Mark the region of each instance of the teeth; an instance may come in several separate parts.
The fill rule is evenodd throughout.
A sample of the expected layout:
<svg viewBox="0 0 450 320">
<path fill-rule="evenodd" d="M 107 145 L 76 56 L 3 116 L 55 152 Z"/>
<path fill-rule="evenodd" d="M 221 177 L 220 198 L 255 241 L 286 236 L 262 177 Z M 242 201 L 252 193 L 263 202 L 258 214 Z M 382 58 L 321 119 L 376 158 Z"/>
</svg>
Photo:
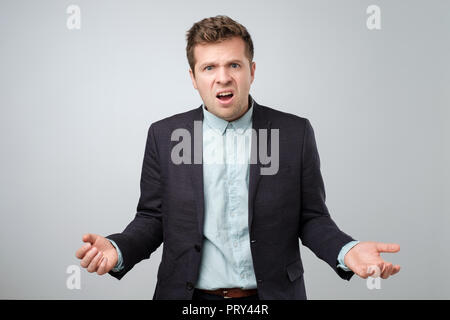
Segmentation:
<svg viewBox="0 0 450 320">
<path fill-rule="evenodd" d="M 217 95 L 219 96 L 223 96 L 228 95 L 233 93 L 231 92 L 224 92 L 219 94 Z"/>
</svg>

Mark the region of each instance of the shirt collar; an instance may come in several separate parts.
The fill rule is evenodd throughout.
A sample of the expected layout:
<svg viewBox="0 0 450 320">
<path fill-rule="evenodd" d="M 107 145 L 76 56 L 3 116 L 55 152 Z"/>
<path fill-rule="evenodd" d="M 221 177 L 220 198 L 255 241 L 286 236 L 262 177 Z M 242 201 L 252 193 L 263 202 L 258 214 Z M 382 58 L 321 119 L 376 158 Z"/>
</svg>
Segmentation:
<svg viewBox="0 0 450 320">
<path fill-rule="evenodd" d="M 236 120 L 229 122 L 213 114 L 206 109 L 204 104 L 202 104 L 202 108 L 205 121 L 211 128 L 217 130 L 223 135 L 229 123 L 231 123 L 235 129 L 243 129 L 243 130 L 247 129 L 251 126 L 254 101 L 250 94 L 249 99 L 250 106 L 246 113 Z"/>
</svg>

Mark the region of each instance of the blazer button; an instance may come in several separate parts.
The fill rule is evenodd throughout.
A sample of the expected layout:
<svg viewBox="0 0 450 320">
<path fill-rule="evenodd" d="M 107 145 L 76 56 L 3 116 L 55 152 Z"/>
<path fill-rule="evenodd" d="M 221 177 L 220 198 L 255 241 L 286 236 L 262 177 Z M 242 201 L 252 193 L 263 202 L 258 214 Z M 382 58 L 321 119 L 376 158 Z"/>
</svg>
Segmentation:
<svg viewBox="0 0 450 320">
<path fill-rule="evenodd" d="M 201 250 L 201 246 L 197 244 L 195 246 L 195 250 L 198 252 L 202 251 Z"/>
<path fill-rule="evenodd" d="M 188 290 L 192 290 L 194 287 L 193 283 L 189 282 L 186 283 L 186 287 Z"/>
<path fill-rule="evenodd" d="M 251 240 L 252 245 L 253 244 L 256 243 L 256 240 L 252 239 L 254 240 Z"/>
</svg>

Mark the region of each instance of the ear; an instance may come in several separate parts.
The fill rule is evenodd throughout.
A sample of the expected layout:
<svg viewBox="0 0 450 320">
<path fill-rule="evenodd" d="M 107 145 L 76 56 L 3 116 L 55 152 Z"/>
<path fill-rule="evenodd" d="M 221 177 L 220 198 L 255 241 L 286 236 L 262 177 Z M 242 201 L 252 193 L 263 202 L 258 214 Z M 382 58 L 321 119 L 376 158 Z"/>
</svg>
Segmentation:
<svg viewBox="0 0 450 320">
<path fill-rule="evenodd" d="M 198 90 L 198 88 L 196 82 L 195 77 L 192 71 L 192 69 L 189 69 L 189 73 L 191 78 L 192 83 L 194 87 L 194 88 Z"/>
<path fill-rule="evenodd" d="M 251 83 L 253 83 L 255 75 L 256 63 L 254 62 L 252 62 L 251 69 Z"/>
</svg>

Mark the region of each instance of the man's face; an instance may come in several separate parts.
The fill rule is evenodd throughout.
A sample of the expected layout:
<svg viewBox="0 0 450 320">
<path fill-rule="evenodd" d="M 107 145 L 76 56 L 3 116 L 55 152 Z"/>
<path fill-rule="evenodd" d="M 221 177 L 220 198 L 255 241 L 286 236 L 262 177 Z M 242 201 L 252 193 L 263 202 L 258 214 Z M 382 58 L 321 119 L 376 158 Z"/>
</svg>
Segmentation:
<svg viewBox="0 0 450 320">
<path fill-rule="evenodd" d="M 241 117 L 248 109 L 248 98 L 250 87 L 254 79 L 255 67 L 255 62 L 252 62 L 251 69 L 249 61 L 245 54 L 245 42 L 239 37 L 234 37 L 218 43 L 196 45 L 194 49 L 195 65 L 195 78 L 191 68 L 189 71 L 195 89 L 197 89 L 208 111 L 221 118 L 228 121 L 232 121 Z M 217 97 L 220 92 L 231 92 L 233 96 Z"/>
</svg>

